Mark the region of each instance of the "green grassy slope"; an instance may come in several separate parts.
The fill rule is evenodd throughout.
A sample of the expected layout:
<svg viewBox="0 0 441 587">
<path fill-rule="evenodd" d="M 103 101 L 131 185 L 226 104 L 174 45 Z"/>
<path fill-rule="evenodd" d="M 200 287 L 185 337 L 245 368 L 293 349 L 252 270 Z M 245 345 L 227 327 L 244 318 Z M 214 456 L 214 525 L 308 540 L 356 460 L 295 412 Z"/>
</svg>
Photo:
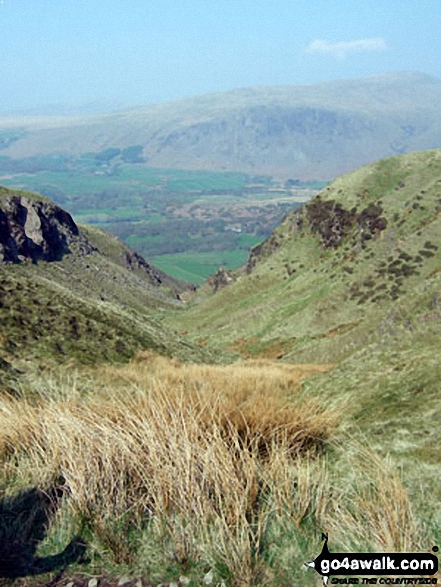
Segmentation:
<svg viewBox="0 0 441 587">
<path fill-rule="evenodd" d="M 321 193 L 320 200 L 312 200 L 303 211 L 290 214 L 268 240 L 254 251 L 255 265 L 249 274 L 239 274 L 236 282 L 213 295 L 205 292 L 187 313 L 169 316 L 170 323 L 189 331 L 189 336 L 236 349 L 249 356 L 265 356 L 293 363 L 326 363 L 334 365 L 331 371 L 304 382 L 303 392 L 328 406 L 339 405 L 341 412 L 341 439 L 346 447 L 349 438 L 392 460 L 393 466 L 400 470 L 415 511 L 434 535 L 441 537 L 440 492 L 441 434 L 437 423 L 441 414 L 440 391 L 441 364 L 439 355 L 441 339 L 441 151 L 429 151 L 383 160 L 338 179 Z M 323 236 L 311 227 L 311 215 L 305 211 L 320 202 L 336 202 L 359 219 L 362 211 L 373 205 L 381 208 L 382 228 L 366 239 L 356 220 L 349 225 L 338 246 L 323 247 Z M 328 217 L 323 213 L 320 229 L 326 238 L 333 238 Z"/>
<path fill-rule="evenodd" d="M 334 362 L 343 359 L 377 338 L 381 322 L 392 312 L 401 317 L 401 322 L 418 320 L 428 309 L 439 282 L 441 218 L 441 151 L 432 151 L 412 154 L 381 161 L 338 179 L 298 212 L 291 213 L 265 242 L 254 249 L 251 256 L 253 267 L 250 273 L 241 272 L 235 284 L 196 304 L 188 312 L 172 317 L 172 322 L 220 345 L 230 345 L 243 338 L 251 340 L 257 336 L 261 346 L 278 341 L 285 344 L 284 358 L 301 362 Z M 337 246 L 325 246 L 322 240 L 340 229 L 338 211 L 327 211 L 327 206 L 340 207 L 349 219 Z M 360 219 L 370 214 L 377 220 L 388 225 L 370 232 Z"/>
<path fill-rule="evenodd" d="M 181 336 L 162 324 L 160 313 L 179 304 L 174 292 L 183 290 L 185 285 L 158 272 L 162 283 L 155 286 L 147 273 L 138 267 L 128 268 L 125 256 L 131 252 L 121 241 L 95 228 L 82 228 L 83 233 L 96 250 L 88 254 L 82 254 L 72 245 L 71 252 L 55 262 L 0 264 L 0 357 L 5 361 L 4 366 L 17 364 L 27 359 L 51 359 L 64 362 L 73 359 L 85 363 L 126 360 L 140 349 L 152 349 L 162 354 L 177 356 L 189 360 L 211 360 L 210 353 L 196 344 L 187 343 Z M 18 195 L 37 199 L 39 197 L 2 188 L 0 199 Z"/>
</svg>

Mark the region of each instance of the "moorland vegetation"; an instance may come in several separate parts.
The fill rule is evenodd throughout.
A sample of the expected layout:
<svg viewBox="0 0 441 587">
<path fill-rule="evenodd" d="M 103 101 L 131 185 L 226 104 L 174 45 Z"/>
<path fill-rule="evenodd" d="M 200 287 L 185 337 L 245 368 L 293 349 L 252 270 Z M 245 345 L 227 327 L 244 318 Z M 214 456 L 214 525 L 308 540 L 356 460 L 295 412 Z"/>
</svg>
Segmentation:
<svg viewBox="0 0 441 587">
<path fill-rule="evenodd" d="M 328 532 L 333 551 L 428 552 L 441 540 L 439 472 L 440 455 L 439 344 L 441 333 L 441 151 L 429 151 L 383 160 L 339 178 L 306 205 L 288 214 L 270 236 L 251 250 L 248 263 L 214 293 L 209 283 L 194 292 L 177 283 L 154 285 L 142 269 L 126 267 L 126 245 L 95 228 L 79 228 L 96 250 L 76 255 L 74 242 L 59 261 L 1 265 L 1 304 L 0 487 L 3 543 L 0 575 L 6 584 L 31 579 L 34 584 L 104 577 L 111 585 L 128 576 L 147 584 L 280 585 L 318 585 L 322 578 L 301 566 L 320 552 L 321 531 Z M 1 198 L 19 197 L 6 189 Z"/>
</svg>

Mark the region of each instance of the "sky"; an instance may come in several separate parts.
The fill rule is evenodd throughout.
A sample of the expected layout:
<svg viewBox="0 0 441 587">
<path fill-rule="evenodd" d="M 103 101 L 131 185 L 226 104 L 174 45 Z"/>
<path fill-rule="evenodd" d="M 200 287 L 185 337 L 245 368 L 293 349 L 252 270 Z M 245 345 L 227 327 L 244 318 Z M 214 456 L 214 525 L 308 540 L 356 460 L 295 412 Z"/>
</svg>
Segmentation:
<svg viewBox="0 0 441 587">
<path fill-rule="evenodd" d="M 260 0 L 0 0 L 0 112 L 31 109 L 60 104 L 78 105 L 95 103 L 104 107 L 142 105 L 250 86 L 289 84 L 306 84 L 337 79 L 350 79 L 395 71 L 419 71 L 441 78 L 441 0 Z"/>
</svg>

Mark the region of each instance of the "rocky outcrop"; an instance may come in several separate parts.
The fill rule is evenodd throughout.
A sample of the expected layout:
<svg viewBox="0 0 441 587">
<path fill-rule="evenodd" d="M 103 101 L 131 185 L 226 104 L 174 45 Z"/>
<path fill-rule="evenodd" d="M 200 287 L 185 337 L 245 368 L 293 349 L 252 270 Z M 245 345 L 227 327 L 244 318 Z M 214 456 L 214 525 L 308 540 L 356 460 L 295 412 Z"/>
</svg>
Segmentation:
<svg viewBox="0 0 441 587">
<path fill-rule="evenodd" d="M 207 282 L 213 289 L 214 293 L 220 289 L 229 285 L 235 281 L 235 280 L 231 272 L 222 267 L 220 267 L 217 272 L 208 279 Z"/>
<path fill-rule="evenodd" d="M 73 247 L 77 254 L 89 254 L 96 249 L 80 231 L 70 215 L 52 202 L 34 200 L 21 195 L 0 195 L 0 263 L 35 262 L 39 260 L 52 261 L 60 260 L 67 253 L 72 252 Z"/>
<path fill-rule="evenodd" d="M 382 216 L 383 210 L 381 203 L 371 204 L 359 213 L 355 207 L 349 211 L 344 208 L 341 204 L 333 200 L 322 201 L 319 195 L 306 205 L 306 210 L 309 227 L 312 232 L 320 236 L 322 246 L 325 248 L 337 248 L 347 236 L 351 234 L 353 243 L 358 242 L 363 242 L 371 239 L 387 228 L 388 222 L 385 216 Z"/>
<path fill-rule="evenodd" d="M 247 273 L 251 272 L 259 261 L 273 254 L 282 244 L 284 239 L 291 238 L 297 234 L 306 231 L 319 237 L 321 245 L 324 249 L 338 248 L 348 237 L 352 245 L 361 244 L 377 236 L 388 227 L 388 220 L 383 214 L 381 202 L 369 205 L 360 212 L 355 208 L 347 210 L 338 202 L 334 200 L 322 200 L 320 194 L 297 210 L 285 216 L 279 228 L 274 231 L 266 240 L 252 248 L 246 266 Z"/>
<path fill-rule="evenodd" d="M 125 268 L 131 271 L 140 272 L 144 278 L 146 277 L 152 286 L 159 288 L 166 288 L 175 298 L 180 299 L 180 294 L 184 292 L 191 292 L 195 291 L 195 286 L 171 277 L 148 262 L 142 256 L 135 252 L 128 249 L 124 254 L 124 264 Z"/>
<path fill-rule="evenodd" d="M 134 251 L 126 252 L 124 260 L 126 268 L 130 270 L 140 270 L 148 276 L 153 285 L 161 285 L 165 276 L 163 273 L 147 262 L 144 258 Z"/>
<path fill-rule="evenodd" d="M 309 226 L 312 232 L 319 235 L 323 248 L 336 248 L 347 234 L 352 230 L 356 219 L 355 211 L 351 211 L 345 210 L 341 204 L 333 200 L 323 201 L 318 197 L 308 203 L 306 207 Z"/>
</svg>

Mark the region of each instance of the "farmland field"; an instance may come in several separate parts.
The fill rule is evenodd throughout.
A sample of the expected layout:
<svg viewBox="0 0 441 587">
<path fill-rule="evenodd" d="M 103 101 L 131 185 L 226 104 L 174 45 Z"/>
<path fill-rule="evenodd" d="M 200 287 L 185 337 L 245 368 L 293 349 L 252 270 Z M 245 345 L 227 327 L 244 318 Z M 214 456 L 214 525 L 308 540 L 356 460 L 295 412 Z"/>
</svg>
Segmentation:
<svg viewBox="0 0 441 587">
<path fill-rule="evenodd" d="M 248 257 L 248 249 L 237 249 L 217 252 L 205 252 L 200 253 L 194 252 L 180 253 L 169 255 L 163 255 L 152 258 L 152 262 L 161 270 L 182 280 L 199 285 L 208 277 L 216 272 L 218 268 L 222 266 L 231 269 L 235 269 L 245 264 Z M 260 241 L 257 239 L 255 244 Z"/>
<path fill-rule="evenodd" d="M 268 236 L 285 214 L 315 194 L 325 184 L 318 182 L 301 183 L 296 180 L 281 182 L 268 176 L 252 176 L 241 173 L 196 171 L 151 168 L 143 164 L 123 162 L 110 148 L 101 153 L 87 153 L 78 158 L 59 156 L 13 160 L 0 156 L 0 183 L 9 187 L 36 191 L 52 199 L 71 213 L 77 223 L 84 224 L 95 224 L 119 237 L 135 250 L 172 276 L 199 284 L 220 266 L 235 270 L 246 261 L 249 248 Z"/>
</svg>

